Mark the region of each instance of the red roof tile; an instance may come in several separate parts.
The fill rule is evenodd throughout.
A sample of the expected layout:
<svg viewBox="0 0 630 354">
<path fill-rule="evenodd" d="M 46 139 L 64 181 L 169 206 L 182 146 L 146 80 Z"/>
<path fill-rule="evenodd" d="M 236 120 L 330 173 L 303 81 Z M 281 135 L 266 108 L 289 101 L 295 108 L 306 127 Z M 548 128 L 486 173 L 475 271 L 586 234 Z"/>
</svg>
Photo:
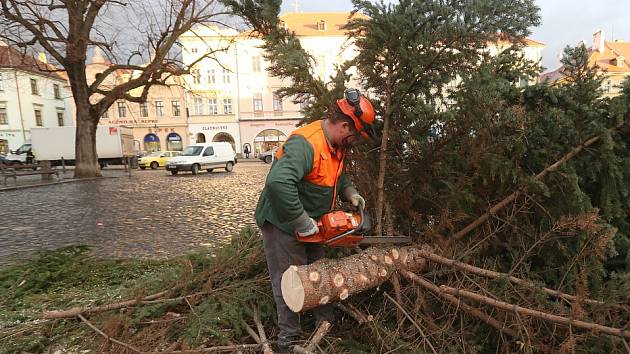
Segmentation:
<svg viewBox="0 0 630 354">
<path fill-rule="evenodd" d="M 0 67 L 9 68 L 14 68 L 61 80 L 67 80 L 63 72 L 56 72 L 53 70 L 58 70 L 55 66 L 43 62 L 27 54 L 23 53 L 12 47 L 6 45 L 0 44 Z"/>
</svg>

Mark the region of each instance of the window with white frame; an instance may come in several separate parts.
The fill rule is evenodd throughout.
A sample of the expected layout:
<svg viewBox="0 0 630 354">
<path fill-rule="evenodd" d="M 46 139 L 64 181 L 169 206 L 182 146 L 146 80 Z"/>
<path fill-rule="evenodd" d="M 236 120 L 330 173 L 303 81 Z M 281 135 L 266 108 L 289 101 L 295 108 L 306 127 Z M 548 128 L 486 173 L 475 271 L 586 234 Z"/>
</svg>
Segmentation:
<svg viewBox="0 0 630 354">
<path fill-rule="evenodd" d="M 108 118 L 109 118 L 108 110 L 105 110 L 101 116 L 101 118 L 107 119 Z"/>
<path fill-rule="evenodd" d="M 262 112 L 263 110 L 263 105 L 262 94 L 260 93 L 255 93 L 253 96 L 253 102 L 254 112 Z"/>
<path fill-rule="evenodd" d="M 60 86 L 57 84 L 53 84 L 54 98 L 57 99 L 61 99 Z"/>
<path fill-rule="evenodd" d="M 276 92 L 274 92 L 273 97 L 273 108 L 275 112 L 279 112 L 283 111 L 283 105 L 282 100 L 278 93 Z"/>
<path fill-rule="evenodd" d="M 209 71 L 208 69 L 208 75 L 207 79 L 209 84 L 215 84 L 216 82 L 215 70 L 214 69 L 210 69 Z"/>
<path fill-rule="evenodd" d="M 118 114 L 119 118 L 125 118 L 127 115 L 127 111 L 126 102 L 117 102 Z"/>
<path fill-rule="evenodd" d="M 34 111 L 36 126 L 42 127 L 43 125 L 43 120 L 41 108 L 35 108 Z"/>
<path fill-rule="evenodd" d="M 193 69 L 191 72 L 193 79 L 193 83 L 196 84 L 200 84 L 201 80 L 201 76 L 199 70 L 197 69 Z"/>
<path fill-rule="evenodd" d="M 176 117 L 180 116 L 181 113 L 180 102 L 176 100 L 172 101 L 172 115 Z"/>
<path fill-rule="evenodd" d="M 215 98 L 211 98 L 209 99 L 208 100 L 208 104 L 209 112 L 207 113 L 215 115 L 218 114 L 218 110 L 217 99 Z"/>
<path fill-rule="evenodd" d="M 36 79 L 32 78 L 30 79 L 31 93 L 34 95 L 39 95 L 38 84 Z"/>
<path fill-rule="evenodd" d="M 6 102 L 0 102 L 0 125 L 7 125 L 8 123 L 7 110 L 6 106 Z"/>
<path fill-rule="evenodd" d="M 203 113 L 203 101 L 202 97 L 196 97 L 194 98 L 195 106 L 195 114 L 198 115 L 202 115 Z"/>
<path fill-rule="evenodd" d="M 140 103 L 139 106 L 140 116 L 143 117 L 148 117 L 148 106 L 147 102 L 142 102 L 144 103 Z"/>
<path fill-rule="evenodd" d="M 191 48 L 191 53 L 197 53 L 198 52 L 198 48 Z"/>
<path fill-rule="evenodd" d="M 223 71 L 223 83 L 230 83 L 230 74 L 229 70 L 224 68 Z"/>
<path fill-rule="evenodd" d="M 0 91 L 3 91 L 4 89 L 4 78 L 3 73 L 0 72 Z"/>
<path fill-rule="evenodd" d="M 232 99 L 228 98 L 224 99 L 223 100 L 223 104 L 224 114 L 231 114 L 233 113 L 232 108 Z"/>
<path fill-rule="evenodd" d="M 65 125 L 64 118 L 64 112 L 62 111 L 57 111 L 57 118 L 58 126 L 62 127 L 63 126 Z"/>
<path fill-rule="evenodd" d="M 155 101 L 156 115 L 159 117 L 163 117 L 164 115 L 164 105 L 163 101 L 159 100 L 157 101 Z"/>
<path fill-rule="evenodd" d="M 261 70 L 261 60 L 260 56 L 253 56 L 252 59 L 252 68 L 253 72 L 260 72 Z"/>
</svg>

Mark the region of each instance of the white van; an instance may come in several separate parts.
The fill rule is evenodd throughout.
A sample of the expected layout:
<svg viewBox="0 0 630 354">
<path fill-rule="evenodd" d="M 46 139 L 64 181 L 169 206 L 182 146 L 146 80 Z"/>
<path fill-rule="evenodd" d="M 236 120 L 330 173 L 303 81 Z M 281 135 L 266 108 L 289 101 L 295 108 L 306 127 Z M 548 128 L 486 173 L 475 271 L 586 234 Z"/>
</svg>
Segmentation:
<svg viewBox="0 0 630 354">
<path fill-rule="evenodd" d="M 171 158 L 166 165 L 166 169 L 175 175 L 180 171 L 190 171 L 196 175 L 200 170 L 205 169 L 210 173 L 215 168 L 225 168 L 226 172 L 231 172 L 237 161 L 236 156 L 231 144 L 226 142 L 214 142 L 210 143 L 201 143 L 188 146 L 183 151 L 180 156 Z"/>
</svg>

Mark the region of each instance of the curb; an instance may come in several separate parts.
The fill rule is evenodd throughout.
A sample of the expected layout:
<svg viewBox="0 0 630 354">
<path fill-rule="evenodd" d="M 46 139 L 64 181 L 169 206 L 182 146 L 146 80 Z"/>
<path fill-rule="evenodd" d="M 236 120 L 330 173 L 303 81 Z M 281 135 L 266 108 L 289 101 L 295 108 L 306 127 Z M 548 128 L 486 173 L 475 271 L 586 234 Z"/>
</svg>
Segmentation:
<svg viewBox="0 0 630 354">
<path fill-rule="evenodd" d="M 32 188 L 48 186 L 77 182 L 88 181 L 98 180 L 103 179 L 108 179 L 119 178 L 122 176 L 105 176 L 103 177 L 96 177 L 81 179 L 66 179 L 55 182 L 49 183 L 42 183 L 25 185 L 21 186 L 5 187 L 0 188 L 0 192 Z"/>
</svg>

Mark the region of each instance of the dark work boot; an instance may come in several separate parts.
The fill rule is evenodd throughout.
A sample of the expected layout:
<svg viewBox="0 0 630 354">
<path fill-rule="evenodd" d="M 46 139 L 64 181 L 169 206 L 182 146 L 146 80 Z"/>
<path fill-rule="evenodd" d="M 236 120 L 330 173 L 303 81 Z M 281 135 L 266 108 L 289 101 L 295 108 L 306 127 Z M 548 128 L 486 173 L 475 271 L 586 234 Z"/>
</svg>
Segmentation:
<svg viewBox="0 0 630 354">
<path fill-rule="evenodd" d="M 278 336 L 277 343 L 278 349 L 277 353 L 282 354 L 291 354 L 295 351 L 293 351 L 293 347 L 298 344 L 299 339 L 300 338 L 296 336 L 294 337 L 282 337 Z"/>
</svg>

